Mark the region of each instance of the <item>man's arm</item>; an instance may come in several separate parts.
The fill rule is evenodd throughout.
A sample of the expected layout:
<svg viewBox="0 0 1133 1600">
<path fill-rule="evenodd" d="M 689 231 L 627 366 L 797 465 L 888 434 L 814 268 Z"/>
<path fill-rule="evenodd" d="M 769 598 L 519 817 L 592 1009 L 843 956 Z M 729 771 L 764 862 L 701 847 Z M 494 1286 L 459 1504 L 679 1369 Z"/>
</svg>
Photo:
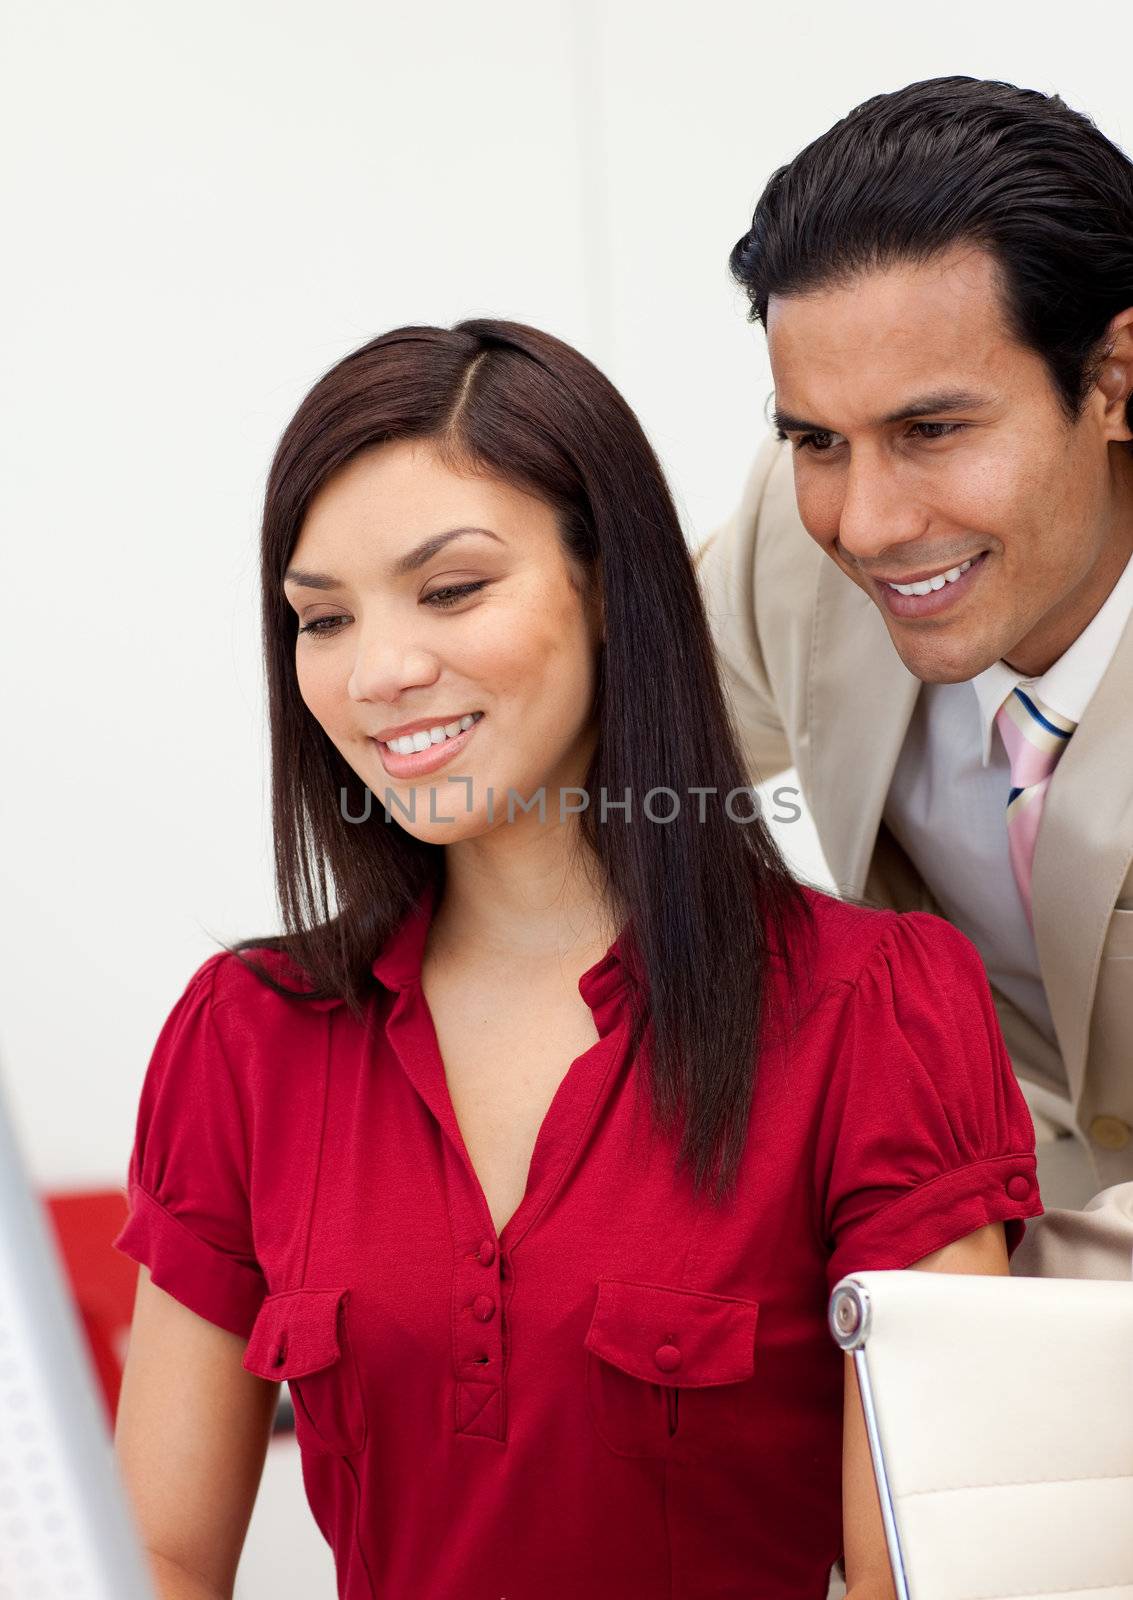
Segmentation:
<svg viewBox="0 0 1133 1600">
<path fill-rule="evenodd" d="M 1133 1273 L 1133 1183 L 1127 1182 L 1111 1186 L 1093 1197 L 1082 1210 L 1052 1209 L 1027 1224 L 1026 1234 L 1012 1258 L 1011 1268 L 1014 1275 L 1065 1278 L 1095 1278 L 1128 1281 Z"/>
<path fill-rule="evenodd" d="M 767 675 L 757 629 L 753 585 L 755 554 L 768 479 L 780 453 L 779 442 L 771 437 L 759 450 L 736 512 L 692 553 L 716 647 L 717 659 L 751 781 L 757 784 L 792 766 L 793 759 Z"/>
</svg>

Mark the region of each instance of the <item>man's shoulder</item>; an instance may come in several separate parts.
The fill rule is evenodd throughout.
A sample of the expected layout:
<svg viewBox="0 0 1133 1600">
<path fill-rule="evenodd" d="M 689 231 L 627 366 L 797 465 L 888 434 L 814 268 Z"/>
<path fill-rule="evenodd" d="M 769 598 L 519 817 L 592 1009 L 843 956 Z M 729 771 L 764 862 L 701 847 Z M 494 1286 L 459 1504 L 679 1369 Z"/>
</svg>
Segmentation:
<svg viewBox="0 0 1133 1600">
<path fill-rule="evenodd" d="M 777 604 L 811 600 L 817 576 L 828 557 L 806 530 L 797 509 L 791 444 L 771 436 L 760 446 L 754 461 L 740 514 L 751 520 L 755 571 L 762 583 L 775 586 Z"/>
<path fill-rule="evenodd" d="M 758 447 L 746 482 L 743 499 L 749 515 L 755 515 L 761 536 L 766 532 L 778 538 L 802 539 L 809 547 L 818 548 L 807 533 L 798 512 L 795 489 L 792 447 L 788 441 L 779 440 L 775 435 L 768 435 Z"/>
</svg>

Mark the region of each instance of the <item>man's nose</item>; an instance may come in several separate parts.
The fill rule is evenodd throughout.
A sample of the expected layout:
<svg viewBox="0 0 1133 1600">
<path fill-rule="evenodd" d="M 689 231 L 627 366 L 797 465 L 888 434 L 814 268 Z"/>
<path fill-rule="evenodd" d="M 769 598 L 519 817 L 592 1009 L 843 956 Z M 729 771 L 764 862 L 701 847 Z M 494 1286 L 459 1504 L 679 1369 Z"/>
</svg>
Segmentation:
<svg viewBox="0 0 1133 1600">
<path fill-rule="evenodd" d="M 902 485 L 897 474 L 874 459 L 855 464 L 851 463 L 847 473 L 838 526 L 838 544 L 848 559 L 869 563 L 897 546 L 923 539 L 927 523 L 924 510 Z"/>
</svg>

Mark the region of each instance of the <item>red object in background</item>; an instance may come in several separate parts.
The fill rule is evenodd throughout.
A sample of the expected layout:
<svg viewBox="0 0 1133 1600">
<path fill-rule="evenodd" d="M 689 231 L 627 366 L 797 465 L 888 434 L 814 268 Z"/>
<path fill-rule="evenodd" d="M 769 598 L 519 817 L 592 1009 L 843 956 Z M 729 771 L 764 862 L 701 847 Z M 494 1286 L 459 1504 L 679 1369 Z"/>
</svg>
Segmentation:
<svg viewBox="0 0 1133 1600">
<path fill-rule="evenodd" d="M 138 1264 L 112 1247 L 112 1242 L 126 1222 L 128 1207 L 125 1193 L 117 1189 L 47 1195 L 44 1200 L 83 1326 L 112 1427 L 117 1407 L 138 1275 Z"/>
</svg>

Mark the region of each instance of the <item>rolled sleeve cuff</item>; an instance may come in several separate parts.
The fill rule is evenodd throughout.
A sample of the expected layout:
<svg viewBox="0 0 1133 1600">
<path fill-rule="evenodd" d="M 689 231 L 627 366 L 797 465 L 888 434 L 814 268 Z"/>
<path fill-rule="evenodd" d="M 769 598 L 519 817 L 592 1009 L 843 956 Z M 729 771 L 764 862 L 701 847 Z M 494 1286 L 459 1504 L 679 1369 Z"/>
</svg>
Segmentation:
<svg viewBox="0 0 1133 1600">
<path fill-rule="evenodd" d="M 261 1275 L 203 1241 L 142 1188 L 131 1181 L 128 1192 L 131 1215 L 113 1243 L 115 1248 L 149 1269 L 153 1282 L 203 1318 L 247 1340 L 268 1287 Z"/>
<path fill-rule="evenodd" d="M 839 1237 L 827 1267 L 829 1285 L 853 1271 L 902 1269 L 988 1225 L 1004 1222 L 1008 1254 L 1012 1254 L 1024 1236 L 1025 1220 L 1043 1214 L 1033 1152 L 984 1159 L 933 1178 L 857 1222 Z"/>
</svg>

